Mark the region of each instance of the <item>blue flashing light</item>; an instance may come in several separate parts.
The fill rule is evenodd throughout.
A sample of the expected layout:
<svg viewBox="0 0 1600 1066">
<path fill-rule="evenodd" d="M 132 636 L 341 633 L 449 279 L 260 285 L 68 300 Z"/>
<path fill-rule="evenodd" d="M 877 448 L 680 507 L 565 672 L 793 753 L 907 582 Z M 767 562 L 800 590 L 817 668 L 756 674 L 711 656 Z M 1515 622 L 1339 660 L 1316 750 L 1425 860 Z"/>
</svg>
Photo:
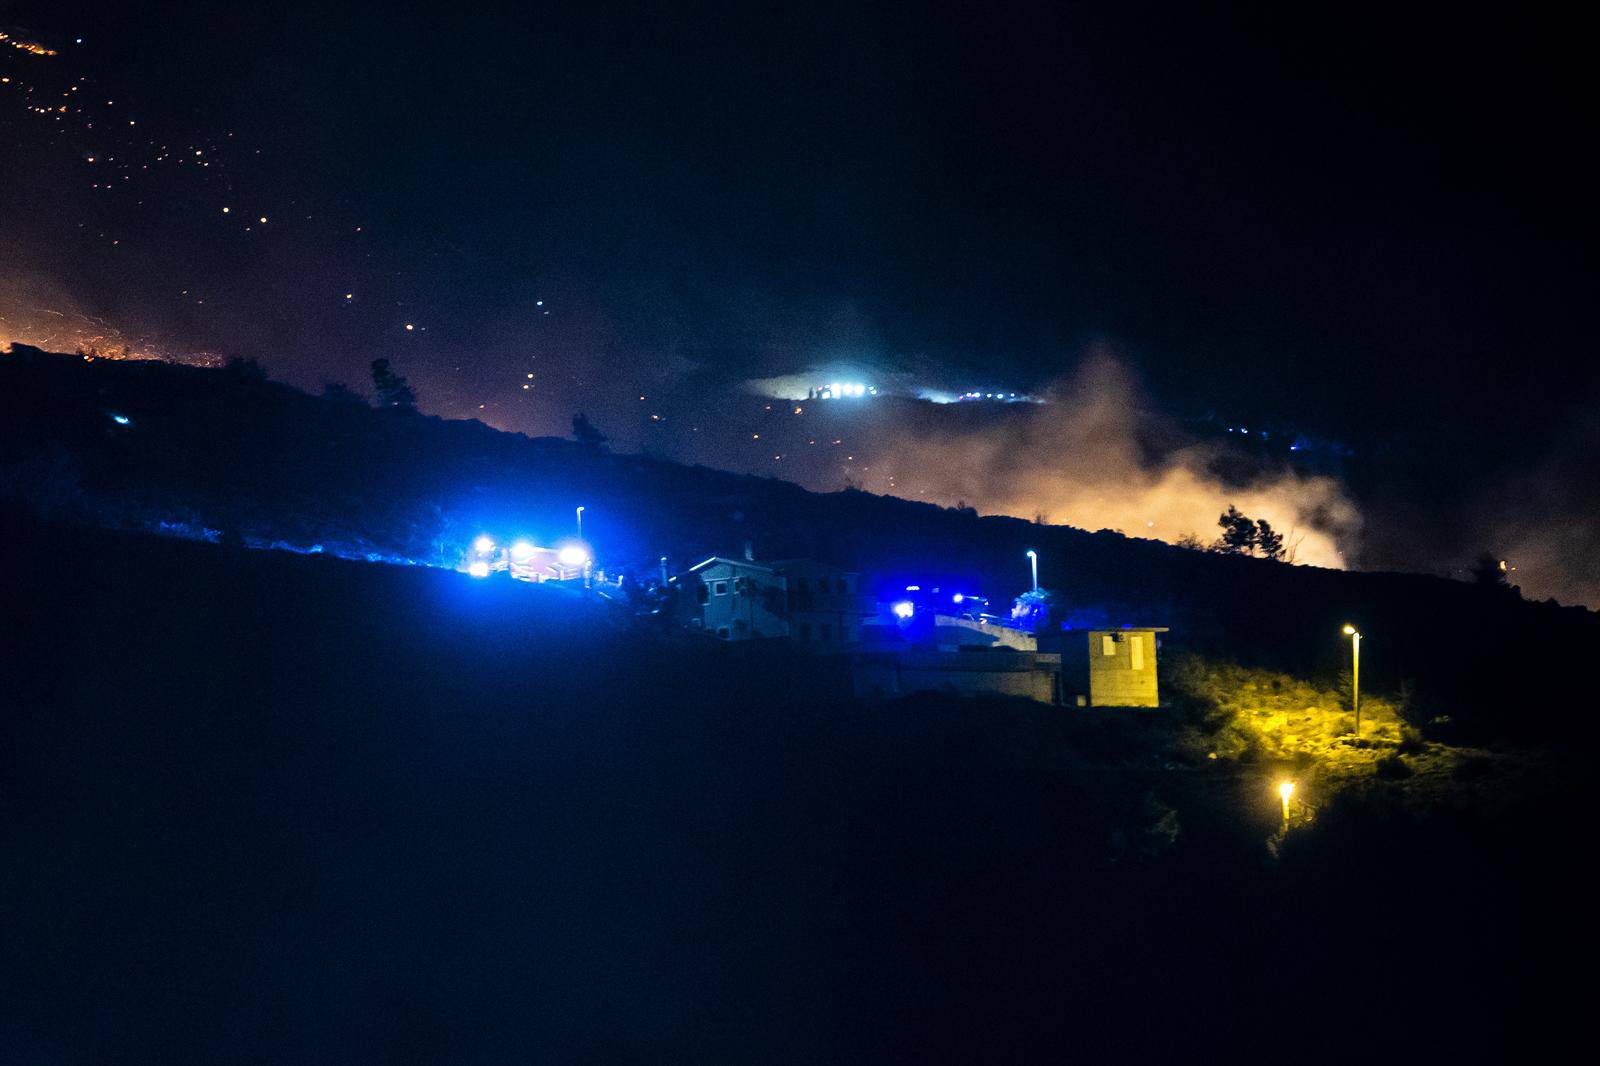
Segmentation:
<svg viewBox="0 0 1600 1066">
<path fill-rule="evenodd" d="M 915 614 L 915 608 L 913 603 L 909 601 L 899 601 L 892 606 L 892 612 L 898 618 L 904 620 L 908 620 Z"/>
<path fill-rule="evenodd" d="M 952 595 L 952 601 L 956 603 L 962 603 L 966 597 L 961 593 L 958 592 Z"/>
<path fill-rule="evenodd" d="M 131 420 L 128 416 L 120 414 L 111 414 L 112 421 L 118 425 L 126 426 L 131 424 Z"/>
</svg>

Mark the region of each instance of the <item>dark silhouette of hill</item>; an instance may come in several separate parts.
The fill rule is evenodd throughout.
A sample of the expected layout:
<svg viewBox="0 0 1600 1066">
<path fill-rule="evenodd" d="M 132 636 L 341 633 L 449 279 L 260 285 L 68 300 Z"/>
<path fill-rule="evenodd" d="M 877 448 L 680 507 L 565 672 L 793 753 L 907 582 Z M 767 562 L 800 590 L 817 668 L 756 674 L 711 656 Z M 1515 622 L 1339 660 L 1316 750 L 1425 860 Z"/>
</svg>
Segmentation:
<svg viewBox="0 0 1600 1066">
<path fill-rule="evenodd" d="M 1375 795 L 1328 805 L 1268 856 L 1278 812 L 1270 781 L 1251 769 L 1163 766 L 1158 716 L 1085 716 L 1027 704 L 921 699 L 862 707 L 817 684 L 814 663 L 781 649 L 693 640 L 555 590 L 437 571 L 234 548 L 11 517 L 0 556 L 7 625 L 0 633 L 0 902 L 0 1059 L 22 1062 L 430 1062 L 1209 1061 L 1248 1047 L 1307 1060 L 1501 1061 L 1571 1037 L 1583 1017 L 1560 965 L 1584 882 L 1564 819 L 1563 774 L 1544 775 L 1530 794 L 1493 797 L 1492 781 L 1464 787 L 1458 800 L 1418 815 Z M 463 433 L 520 448 L 467 427 L 382 427 L 382 433 Z M 814 506 L 886 507 L 852 498 Z"/>
<path fill-rule="evenodd" d="M 1586 610 L 1523 602 L 1512 592 L 1417 575 L 1338 572 L 1192 551 L 1115 534 L 1037 525 L 852 491 L 819 495 L 782 482 L 604 451 L 559 439 L 535 439 L 393 409 L 373 409 L 346 393 L 312 396 L 269 380 L 248 365 L 219 370 L 50 355 L 22 347 L 0 360 L 0 495 L 29 512 L 129 529 L 162 529 L 358 556 L 451 565 L 479 531 L 550 541 L 571 533 L 574 506 L 585 504 L 585 532 L 608 567 L 650 575 L 664 554 L 675 568 L 750 544 L 761 558 L 812 556 L 861 570 L 887 587 L 933 574 L 960 575 L 1003 603 L 1027 585 L 1026 548 L 1040 551 L 1042 579 L 1069 608 L 1118 623 L 1170 625 L 1169 644 L 1306 676 L 1333 676 L 1350 653 L 1339 627 L 1352 621 L 1364 632 L 1363 683 L 1407 699 L 1413 721 L 1463 735 L 1557 736 L 1588 724 L 1572 710 L 1585 681 L 1582 666 L 1600 638 L 1600 616 Z"/>
</svg>

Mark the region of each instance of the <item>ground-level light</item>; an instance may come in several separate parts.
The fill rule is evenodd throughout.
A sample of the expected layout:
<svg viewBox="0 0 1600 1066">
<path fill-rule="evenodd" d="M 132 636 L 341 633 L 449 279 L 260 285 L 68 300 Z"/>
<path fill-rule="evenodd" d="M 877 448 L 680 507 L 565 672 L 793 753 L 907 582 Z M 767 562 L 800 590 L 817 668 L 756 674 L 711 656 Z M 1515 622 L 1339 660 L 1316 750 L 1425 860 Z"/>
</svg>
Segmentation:
<svg viewBox="0 0 1600 1066">
<path fill-rule="evenodd" d="M 572 567 L 580 567 L 585 565 L 590 561 L 588 552 L 582 547 L 577 545 L 568 545 L 560 549 L 558 553 L 558 560 L 563 566 Z"/>
<path fill-rule="evenodd" d="M 532 558 L 536 551 L 534 545 L 525 540 L 519 540 L 512 545 L 510 551 L 511 558 L 518 563 L 526 563 Z"/>
<path fill-rule="evenodd" d="M 490 570 L 489 564 L 486 561 L 478 560 L 471 563 L 468 568 L 469 575 L 475 578 L 485 578 L 489 576 Z"/>
</svg>

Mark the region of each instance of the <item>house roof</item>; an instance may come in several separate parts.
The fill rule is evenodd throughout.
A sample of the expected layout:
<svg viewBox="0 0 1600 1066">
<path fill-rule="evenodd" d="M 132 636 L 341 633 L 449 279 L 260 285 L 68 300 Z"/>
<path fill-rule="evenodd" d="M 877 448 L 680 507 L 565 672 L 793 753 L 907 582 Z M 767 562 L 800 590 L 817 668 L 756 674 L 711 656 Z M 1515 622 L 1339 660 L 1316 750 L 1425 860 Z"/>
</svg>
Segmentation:
<svg viewBox="0 0 1600 1066">
<path fill-rule="evenodd" d="M 727 564 L 732 566 L 758 570 L 769 573 L 777 573 L 773 567 L 747 560 L 713 556 L 689 568 L 689 572 L 697 572 L 714 564 Z"/>
</svg>

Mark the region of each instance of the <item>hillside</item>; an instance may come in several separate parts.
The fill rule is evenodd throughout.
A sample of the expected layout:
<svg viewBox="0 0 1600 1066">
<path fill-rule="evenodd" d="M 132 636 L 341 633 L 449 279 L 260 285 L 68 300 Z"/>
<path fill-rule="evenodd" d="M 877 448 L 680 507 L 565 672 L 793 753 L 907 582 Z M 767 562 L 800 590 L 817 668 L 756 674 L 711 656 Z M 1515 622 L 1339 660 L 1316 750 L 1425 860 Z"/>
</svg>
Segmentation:
<svg viewBox="0 0 1600 1066">
<path fill-rule="evenodd" d="M 219 370 L 55 356 L 20 347 L 0 363 L 0 499 L 34 514 L 104 525 L 449 566 L 479 531 L 552 539 L 568 533 L 574 506 L 586 506 L 585 531 L 606 566 L 651 574 L 663 554 L 675 568 L 749 544 L 759 557 L 812 556 L 859 569 L 887 587 L 936 575 L 960 575 L 1004 602 L 1026 582 L 1025 548 L 1041 553 L 1041 577 L 1075 611 L 1117 622 L 1169 625 L 1171 646 L 1331 684 L 1349 652 L 1338 627 L 1352 621 L 1366 634 L 1363 684 L 1404 700 L 1409 721 L 1465 736 L 1564 734 L 1590 725 L 1568 711 L 1584 680 L 1577 671 L 1600 639 L 1600 615 L 1425 576 L 1338 572 L 1195 552 L 1109 533 L 1024 523 L 857 492 L 813 494 L 789 484 L 497 432 L 476 422 L 454 422 L 368 407 L 348 396 L 312 397 L 241 368 Z"/>
<path fill-rule="evenodd" d="M 1576 773 L 1562 763 L 1514 780 L 1494 771 L 1417 806 L 1401 781 L 1340 793 L 1307 776 L 1284 829 L 1270 763 L 1197 757 L 1199 738 L 1171 716 L 1083 716 L 1021 703 L 924 698 L 863 707 L 818 686 L 810 659 L 689 640 L 550 589 L 470 580 L 459 574 L 13 521 L 0 563 L 9 626 L 0 637 L 1 901 L 8 917 L 0 961 L 0 1056 L 14 1061 L 748 1061 L 977 1061 L 1026 1058 L 1199 1061 L 1258 1045 L 1313 1059 L 1498 1061 L 1561 1042 L 1571 1017 L 1551 956 L 1584 883 L 1561 820 Z"/>
</svg>

